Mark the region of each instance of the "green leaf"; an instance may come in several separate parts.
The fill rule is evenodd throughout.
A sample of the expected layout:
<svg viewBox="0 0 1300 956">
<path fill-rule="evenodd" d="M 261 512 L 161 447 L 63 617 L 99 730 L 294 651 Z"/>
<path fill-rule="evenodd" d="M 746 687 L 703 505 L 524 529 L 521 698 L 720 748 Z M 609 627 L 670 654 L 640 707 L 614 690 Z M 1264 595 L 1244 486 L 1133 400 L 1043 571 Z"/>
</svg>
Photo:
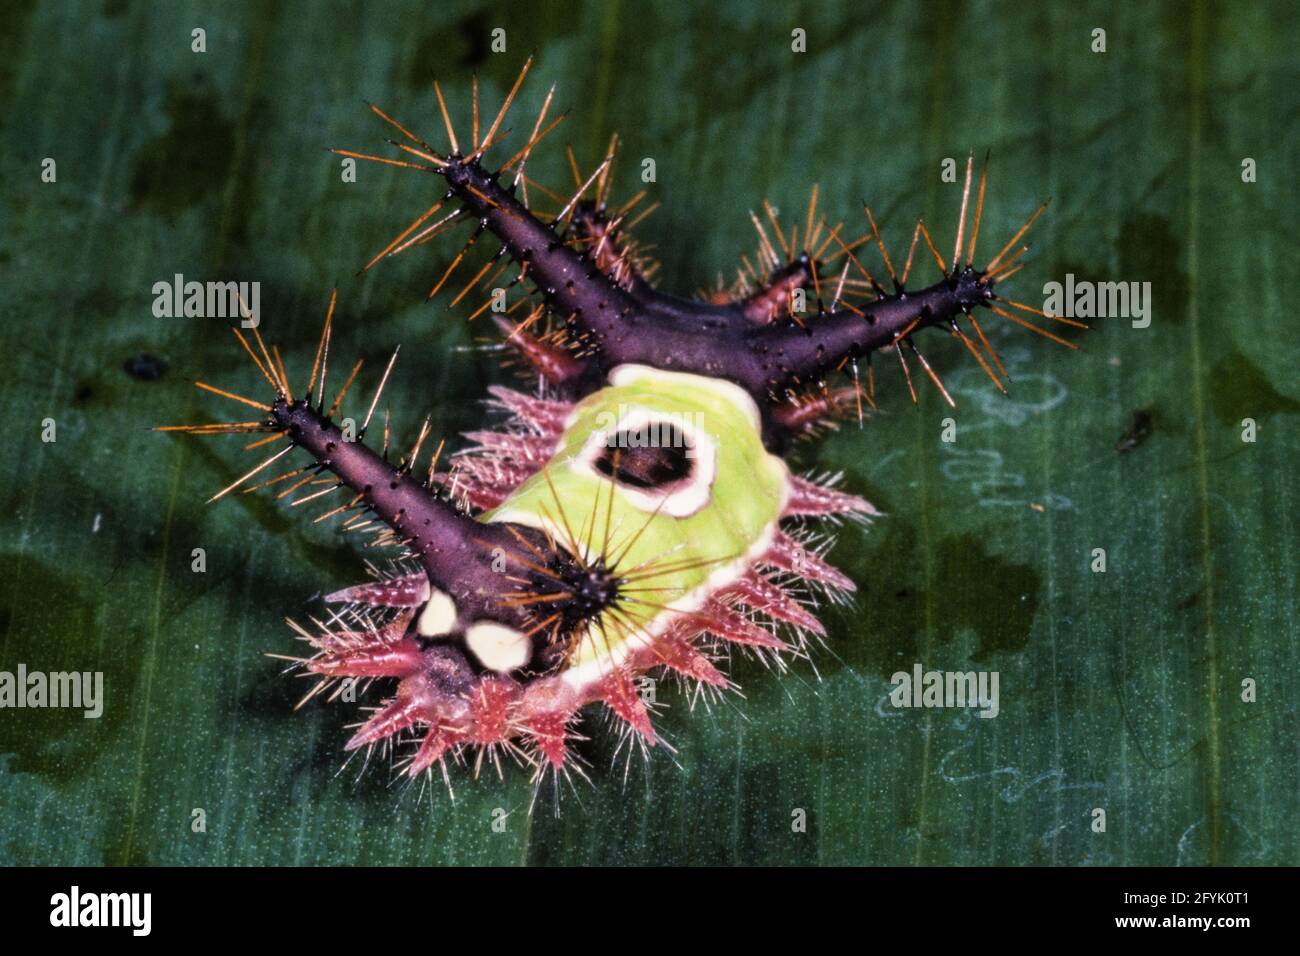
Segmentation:
<svg viewBox="0 0 1300 956">
<path fill-rule="evenodd" d="M 1076 4 L 757 5 L 385 4 L 149 4 L 110 0 L 101 4 L 8 2 L 0 26 L 0 97 L 3 102 L 0 367 L 5 411 L 0 669 L 103 671 L 106 703 L 98 720 L 72 710 L 0 710 L 0 862 L 84 864 L 500 863 L 1271 864 L 1300 862 L 1297 775 L 1297 342 L 1284 287 L 1294 273 L 1298 84 L 1292 11 L 1285 4 L 1150 4 L 1103 10 Z M 672 747 L 628 755 L 594 716 L 585 723 L 587 775 L 557 804 L 515 765 L 452 768 L 453 802 L 442 785 L 396 786 L 386 761 L 341 766 L 357 704 L 295 703 L 306 687 L 265 654 L 295 652 L 284 617 L 312 614 L 324 592 L 365 578 L 356 542 L 260 494 L 202 503 L 253 464 L 238 440 L 177 439 L 148 431 L 156 423 L 211 420 L 226 410 L 186 379 L 257 393 L 256 375 L 217 319 L 155 318 L 153 284 L 173 279 L 260 281 L 264 329 L 304 379 L 332 283 L 340 289 L 335 369 L 362 356 L 367 391 L 394 345 L 404 344 L 390 392 L 396 440 L 407 441 L 428 412 L 438 437 L 479 425 L 486 386 L 511 379 L 448 294 L 422 299 L 456 251 L 455 238 L 419 247 L 358 277 L 355 270 L 436 197 L 437 184 L 412 172 L 361 164 L 357 184 L 344 183 L 330 145 L 387 152 L 367 99 L 441 143 L 432 79 L 439 76 L 464 130 L 471 73 L 480 72 L 484 112 L 495 109 L 530 49 L 539 59 L 510 120 L 518 144 L 552 83 L 570 116 L 529 161 L 529 174 L 559 190 L 569 183 L 565 141 L 589 170 L 616 129 L 623 135 L 622 196 L 636 192 L 641 158 L 655 159 L 660 210 L 639 229 L 662 262 L 662 284 L 684 293 L 710 286 L 756 244 L 747 214 L 766 197 L 799 219 L 812 182 L 846 238 L 865 230 L 860 201 L 870 202 L 897 260 L 918 215 L 950 247 L 961 185 L 941 181 L 942 160 L 993 151 L 980 250 L 990 254 L 1050 194 L 1016 298 L 1035 304 L 1048 280 L 1151 282 L 1151 327 L 1100 319 L 1074 352 L 988 319 L 1013 383 L 1004 399 L 957 344 L 932 333 L 919 343 L 958 403 L 954 412 L 918 372 L 919 406 L 911 407 L 899 368 L 876 361 L 878 413 L 794 454 L 797 468 L 839 470 L 887 514 L 868 529 L 844 528 L 832 557 L 861 584 L 852 604 L 828 609 L 828 646 L 783 676 L 739 658 L 731 670 L 745 692 L 709 709 L 664 690 L 659 725 Z M 892 707 L 890 676 L 919 662 L 929 669 L 998 671 L 1001 713 Z M 154 381 L 125 370 L 142 353 L 166 364 Z M 489 51 L 492 28 L 507 30 L 507 53 Z M 792 29 L 807 30 L 807 53 L 791 52 Z M 57 182 L 40 181 L 44 158 L 57 161 Z M 191 30 L 202 27 L 208 52 L 191 52 Z M 1106 549 L 1106 573 L 1090 571 L 1094 548 Z M 1093 29 L 1106 29 L 1107 52 L 1092 53 Z M 1258 181 L 1242 182 L 1244 158 L 1258 162 Z M 956 443 L 939 440 L 946 417 L 956 420 Z M 191 571 L 193 548 L 205 549 L 206 573 Z"/>
</svg>

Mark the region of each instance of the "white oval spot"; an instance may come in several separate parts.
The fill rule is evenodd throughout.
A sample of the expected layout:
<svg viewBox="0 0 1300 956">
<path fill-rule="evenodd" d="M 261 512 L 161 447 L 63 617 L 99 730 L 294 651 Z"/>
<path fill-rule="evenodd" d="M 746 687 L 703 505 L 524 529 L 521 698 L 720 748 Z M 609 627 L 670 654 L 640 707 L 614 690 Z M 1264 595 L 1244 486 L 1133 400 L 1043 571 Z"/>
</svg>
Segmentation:
<svg viewBox="0 0 1300 956">
<path fill-rule="evenodd" d="M 430 596 L 419 618 L 418 630 L 421 635 L 427 637 L 441 636 L 451 632 L 455 626 L 457 614 L 455 604 L 449 595 L 437 589 L 432 589 Z"/>
<path fill-rule="evenodd" d="M 466 642 L 470 650 L 484 667 L 499 673 L 505 673 L 525 665 L 531 656 L 531 645 L 529 640 L 521 631 L 490 621 L 473 623 L 466 631 Z"/>
</svg>

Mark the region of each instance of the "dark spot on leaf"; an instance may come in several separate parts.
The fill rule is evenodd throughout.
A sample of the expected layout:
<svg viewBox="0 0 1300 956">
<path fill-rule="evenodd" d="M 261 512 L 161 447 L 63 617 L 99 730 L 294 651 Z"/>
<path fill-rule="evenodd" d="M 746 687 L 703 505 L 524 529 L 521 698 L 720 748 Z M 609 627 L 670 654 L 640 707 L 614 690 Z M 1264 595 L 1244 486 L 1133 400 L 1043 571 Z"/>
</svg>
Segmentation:
<svg viewBox="0 0 1300 956">
<path fill-rule="evenodd" d="M 1152 414 L 1146 410 L 1139 409 L 1134 411 L 1129 425 L 1116 444 L 1115 449 L 1121 453 L 1133 450 L 1143 443 L 1153 432 L 1154 423 Z"/>
<path fill-rule="evenodd" d="M 19 52 L 22 48 L 26 34 L 26 21 L 36 5 L 35 0 L 8 0 L 0 5 L 0 99 L 7 103 L 11 102 L 11 89 L 16 70 L 16 65 L 21 59 Z M 7 109 L 5 114 L 9 114 L 13 111 Z"/>
<path fill-rule="evenodd" d="M 1076 288 L 1083 282 L 1097 284 L 1113 280 L 1100 272 L 1094 264 L 1071 260 L 1059 259 L 1053 265 L 1049 279 L 1065 284 L 1067 275 L 1073 275 Z M 1069 341 L 1084 340 L 1090 334 L 1090 330 L 1057 323 L 1045 323 L 1051 326 L 1052 333 Z M 1098 320 L 1088 317 L 1078 319 L 1095 330 L 1097 326 Z M 1007 291 L 1011 298 L 1017 298 L 1016 294 L 1009 290 L 1015 286 L 1008 286 Z M 1033 288 L 1026 281 L 1022 287 Z M 1017 276 L 1012 279 L 1013 283 L 1021 277 Z"/>
<path fill-rule="evenodd" d="M 0 724 L 0 753 L 15 754 L 9 770 L 19 773 L 39 773 L 58 786 L 82 778 L 98 753 L 111 742 L 116 729 L 130 718 L 132 694 L 138 671 L 136 650 L 144 633 L 132 628 L 121 629 L 115 635 L 112 653 L 102 653 L 86 643 L 84 636 L 102 632 L 102 602 L 92 601 L 81 587 L 88 582 L 77 582 L 65 571 L 27 557 L 0 555 L 0 578 L 18 589 L 45 589 L 58 582 L 49 600 L 19 602 L 13 607 L 4 638 L 5 656 L 0 669 L 16 677 L 21 663 L 29 676 L 39 672 L 46 678 L 47 707 L 6 710 Z M 48 707 L 50 674 L 102 673 L 102 714 L 96 719 L 86 719 L 86 700 L 81 707 Z M 16 687 L 16 692 L 25 693 L 28 688 Z"/>
<path fill-rule="evenodd" d="M 124 364 L 124 371 L 133 378 L 140 381 L 155 381 L 162 377 L 167 368 L 166 363 L 154 356 L 147 353 L 140 353 L 127 360 Z"/>
<path fill-rule="evenodd" d="M 1188 277 L 1183 268 L 1182 245 L 1166 217 L 1148 213 L 1134 213 L 1123 222 L 1117 243 L 1118 273 L 1111 281 L 1151 281 L 1151 302 L 1146 305 L 1153 322 L 1183 322 L 1187 316 Z"/>
<path fill-rule="evenodd" d="M 93 388 L 89 382 L 83 381 L 78 384 L 74 394 L 74 405 L 82 405 L 89 401 L 93 396 L 94 392 Z"/>
<path fill-rule="evenodd" d="M 166 108 L 170 123 L 168 131 L 146 142 L 137 154 L 130 184 L 131 195 L 137 203 L 152 205 L 168 214 L 174 214 L 192 205 L 217 196 L 228 178 L 233 154 L 233 127 L 220 110 L 216 95 L 202 86 L 173 92 L 169 95 Z"/>
<path fill-rule="evenodd" d="M 494 26 L 486 11 L 478 11 L 464 17 L 451 27 L 441 27 L 426 35 L 416 51 L 407 79 L 409 86 L 422 90 L 430 89 L 439 70 L 445 78 L 448 64 L 457 63 L 461 67 L 473 70 L 487 61 L 490 52 L 491 32 Z M 453 122 L 462 118 L 453 113 Z"/>
<path fill-rule="evenodd" d="M 1238 425 L 1243 418 L 1261 419 L 1275 413 L 1295 413 L 1300 411 L 1300 402 L 1278 392 L 1262 370 L 1241 353 L 1235 350 L 1215 366 L 1212 375 L 1213 387 L 1211 391 L 1213 407 L 1216 417 L 1226 425 Z"/>
<path fill-rule="evenodd" d="M 940 667 L 939 661 L 920 658 L 927 626 L 932 628 L 931 655 L 937 651 L 933 644 L 950 642 L 971 631 L 978 642 L 971 659 L 979 662 L 995 652 L 1022 650 L 1028 642 L 1039 601 L 1040 575 L 1030 564 L 1013 562 L 990 554 L 975 535 L 945 536 L 933 547 L 932 566 L 933 593 L 926 590 L 922 543 L 914 527 L 893 511 L 880 536 L 874 529 L 868 540 L 873 547 L 860 557 L 861 573 L 846 567 L 859 583 L 859 596 L 850 614 L 855 632 L 871 635 L 871 639 L 845 649 L 845 660 L 886 677 L 921 660 L 926 666 Z M 945 649 L 943 666 L 960 663 Z M 871 500 L 884 501 L 884 496 L 876 495 Z"/>
<path fill-rule="evenodd" d="M 490 52 L 490 32 L 493 27 L 485 11 L 479 11 L 462 18 L 458 25 L 460 33 L 466 44 L 466 49 L 460 60 L 461 65 L 468 68 L 477 68 L 486 61 Z"/>
<path fill-rule="evenodd" d="M 1038 602 L 1039 575 L 1030 565 L 1011 562 L 987 553 L 978 538 L 969 534 L 945 537 L 938 545 L 934 575 L 939 590 L 934 603 L 935 623 L 948 640 L 961 628 L 972 628 L 976 633 L 980 645 L 971 659 L 984 661 L 991 652 L 1021 650 L 1027 644 Z"/>
</svg>

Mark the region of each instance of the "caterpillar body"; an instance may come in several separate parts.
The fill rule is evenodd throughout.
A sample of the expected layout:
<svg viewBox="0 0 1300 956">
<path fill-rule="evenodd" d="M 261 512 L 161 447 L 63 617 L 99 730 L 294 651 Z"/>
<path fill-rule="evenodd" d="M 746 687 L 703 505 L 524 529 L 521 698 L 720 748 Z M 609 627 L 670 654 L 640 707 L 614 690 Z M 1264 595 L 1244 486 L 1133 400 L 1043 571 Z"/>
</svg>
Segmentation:
<svg viewBox="0 0 1300 956">
<path fill-rule="evenodd" d="M 370 109 L 400 134 L 397 158 L 335 149 L 339 154 L 436 174 L 446 183 L 439 199 L 370 261 L 397 254 L 467 220 L 502 244 L 466 290 L 505 257 L 491 281 L 512 266 L 523 297 L 496 319 L 508 343 L 542 382 L 534 395 L 496 386 L 491 401 L 510 417 L 503 429 L 470 433 L 471 444 L 441 469 L 440 445 L 422 478 L 415 475 L 429 426 L 397 465 L 388 460 L 387 426 L 381 452 L 363 441 L 394 363 L 390 362 L 359 432 L 351 436 L 334 419 L 360 367 L 326 405 L 333 297 L 306 391 L 295 397 L 279 354 L 259 333 L 234 333 L 273 390 L 269 403 L 199 382 L 201 388 L 258 409 L 262 417 L 249 421 L 163 427 L 196 434 L 270 433 L 253 443 L 285 446 L 215 497 L 242 486 L 296 448 L 310 455 L 310 463 L 260 482 L 303 500 L 344 490 L 346 501 L 328 512 L 402 550 L 410 568 L 328 594 L 333 613 L 293 627 L 313 652 L 294 663 L 321 678 L 314 694 L 348 681 L 381 679 L 388 695 L 348 741 L 348 750 L 400 744 L 400 769 L 413 777 L 471 754 L 511 754 L 541 774 L 570 772 L 581 711 L 599 702 L 646 748 L 658 741 L 640 683 L 647 674 L 674 673 L 694 689 L 720 692 L 735 687 L 719 666 L 731 647 L 745 648 L 781 666 L 827 634 L 813 610 L 817 591 L 841 600 L 855 584 L 825 560 L 825 543 L 805 529 L 818 519 L 871 519 L 876 509 L 828 481 L 792 475 L 783 457 L 791 442 L 874 398 L 874 373 L 862 388 L 857 360 L 892 351 L 915 398 L 909 355 L 950 399 L 913 337 L 929 327 L 946 329 L 1004 391 L 1005 370 L 974 313 L 981 307 L 1073 348 L 1025 315 L 1067 322 L 997 294 L 994 287 L 1021 267 L 1019 243 L 1042 206 L 982 270 L 973 266 L 985 198 L 987 160 L 972 209 L 973 158 L 968 159 L 955 247 L 946 263 L 920 220 L 901 271 L 896 270 L 868 207 L 869 234 L 850 243 L 815 215 L 815 188 L 804 230 L 758 225 L 765 276 L 750 265 L 733 287 L 693 299 L 661 293 L 630 231 L 629 210 L 608 202 L 615 147 L 555 215 L 543 220 L 528 201 L 525 163 L 545 134 L 549 95 L 523 148 L 494 171 L 484 161 L 530 65 L 525 65 L 492 125 L 479 137 L 476 85 L 472 147 L 462 153 L 440 89 L 436 88 L 451 149 L 441 153 L 375 106 Z M 943 276 L 929 287 L 912 290 L 907 284 L 921 239 Z M 853 250 L 875 244 L 894 288 L 887 292 Z M 841 371 L 852 371 L 852 387 L 828 384 Z M 437 294 L 465 253 L 461 253 L 431 291 Z"/>
</svg>

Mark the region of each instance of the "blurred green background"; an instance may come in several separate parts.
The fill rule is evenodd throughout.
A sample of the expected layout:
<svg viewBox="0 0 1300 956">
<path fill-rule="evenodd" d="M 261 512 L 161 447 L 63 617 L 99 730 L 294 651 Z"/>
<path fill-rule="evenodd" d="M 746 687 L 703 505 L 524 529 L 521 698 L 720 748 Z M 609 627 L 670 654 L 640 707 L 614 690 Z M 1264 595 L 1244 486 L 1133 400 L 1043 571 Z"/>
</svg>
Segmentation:
<svg viewBox="0 0 1300 956">
<path fill-rule="evenodd" d="M 1294 3 L 1027 3 L 643 4 L 6 2 L 1 8 L 0 390 L 8 428 L 0 454 L 0 669 L 103 670 L 108 704 L 99 721 L 68 710 L 0 711 L 0 862 L 84 864 L 513 863 L 1263 864 L 1300 863 L 1297 629 L 1297 333 L 1285 286 L 1295 278 L 1300 63 Z M 1014 288 L 1029 302 L 1063 276 L 1153 284 L 1152 326 L 1101 320 L 1075 353 L 994 324 L 1014 385 L 1003 399 L 955 344 L 933 335 L 927 351 L 959 403 L 954 414 L 927 383 L 915 408 L 897 371 L 881 363 L 880 414 L 795 454 L 797 467 L 837 470 L 888 514 L 869 529 L 845 528 L 832 557 L 862 585 L 852 605 L 828 610 L 829 648 L 780 679 L 752 661 L 735 662 L 745 693 L 707 711 L 670 692 L 658 725 L 677 750 L 626 764 L 598 719 L 586 720 L 590 784 L 531 813 L 528 775 L 454 772 L 455 793 L 393 785 L 387 767 L 338 769 L 356 704 L 292 706 L 304 687 L 263 654 L 295 652 L 283 616 L 309 614 L 321 593 L 365 577 L 355 542 L 259 495 L 202 503 L 251 464 L 237 440 L 171 439 L 147 428 L 229 411 L 187 385 L 191 376 L 252 392 L 257 383 L 219 320 L 154 318 L 152 283 L 171 279 L 260 281 L 264 328 L 300 375 L 308 366 L 332 283 L 341 290 L 336 355 L 366 357 L 369 390 L 393 345 L 404 345 L 389 395 L 403 441 L 430 412 L 436 436 L 480 426 L 486 385 L 513 380 L 461 308 L 422 297 L 459 245 L 450 237 L 355 276 L 361 264 L 433 199 L 428 177 L 366 165 L 349 185 L 328 145 L 387 151 L 368 99 L 441 142 L 432 78 L 440 78 L 464 125 L 472 72 L 481 73 L 485 110 L 494 110 L 530 51 L 539 57 L 513 119 L 517 144 L 552 82 L 570 118 L 532 158 L 530 174 L 557 188 L 568 182 L 565 142 L 589 169 L 615 129 L 625 138 L 623 196 L 642 156 L 656 159 L 658 211 L 639 231 L 662 261 L 662 285 L 686 293 L 710 284 L 755 245 L 747 213 L 764 199 L 800 211 L 815 181 L 828 214 L 861 231 L 860 199 L 870 201 L 898 255 L 918 214 L 950 245 L 960 187 L 940 181 L 942 159 L 993 150 L 982 248 L 992 252 L 1046 195 L 1054 198 Z M 891 709 L 888 676 L 919 661 L 929 668 L 999 670 L 1001 715 Z M 1150 414 L 1150 432 L 1129 452 L 1115 450 L 1139 410 Z M 166 364 L 158 379 L 129 374 L 125 363 L 144 352 Z M 954 446 L 938 440 L 949 414 L 960 429 Z M 1089 571 L 1093 548 L 1107 549 L 1107 573 Z M 507 30 L 507 52 L 488 50 L 493 28 Z M 57 160 L 57 183 L 40 182 L 43 158 Z M 807 53 L 791 52 L 792 29 L 807 30 Z M 194 547 L 206 549 L 207 573 L 190 571 Z M 57 421 L 57 443 L 39 440 L 44 418 Z M 193 28 L 206 30 L 207 53 L 191 52 Z M 1242 418 L 1258 423 L 1258 441 L 1242 442 Z M 1258 182 L 1242 183 L 1245 157 L 1257 161 Z M 207 832 L 191 832 L 193 808 L 206 811 Z M 1258 702 L 1241 701 L 1244 678 L 1258 684 Z M 1106 30 L 1106 53 L 1092 53 L 1093 29 Z M 1093 808 L 1106 809 L 1106 832 L 1092 832 Z"/>
</svg>

